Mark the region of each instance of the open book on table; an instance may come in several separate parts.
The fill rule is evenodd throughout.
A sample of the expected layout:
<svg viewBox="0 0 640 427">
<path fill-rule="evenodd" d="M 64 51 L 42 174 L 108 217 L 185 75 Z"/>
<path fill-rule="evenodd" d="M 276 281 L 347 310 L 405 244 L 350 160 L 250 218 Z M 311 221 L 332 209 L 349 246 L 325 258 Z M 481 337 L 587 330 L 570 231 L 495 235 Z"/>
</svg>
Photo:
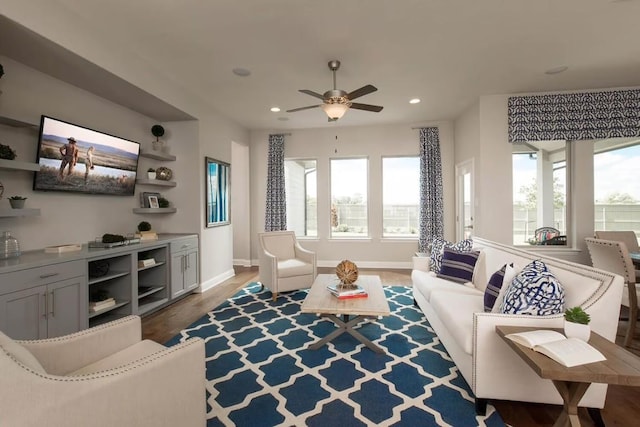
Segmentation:
<svg viewBox="0 0 640 427">
<path fill-rule="evenodd" d="M 586 342 L 576 338 L 567 338 L 561 333 L 551 330 L 535 330 L 525 332 L 509 334 L 506 337 L 517 343 L 547 356 L 559 363 L 567 367 L 571 367 L 606 360 L 603 354 Z"/>
</svg>

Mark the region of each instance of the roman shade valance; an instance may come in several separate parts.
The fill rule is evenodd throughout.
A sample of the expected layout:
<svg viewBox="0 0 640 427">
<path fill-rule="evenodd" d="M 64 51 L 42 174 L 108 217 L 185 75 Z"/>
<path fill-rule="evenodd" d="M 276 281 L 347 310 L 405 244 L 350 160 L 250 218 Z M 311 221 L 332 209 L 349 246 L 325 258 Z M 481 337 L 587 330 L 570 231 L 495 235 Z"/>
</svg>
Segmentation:
<svg viewBox="0 0 640 427">
<path fill-rule="evenodd" d="M 640 136 L 640 89 L 607 91 L 527 96 L 516 96 L 508 98 L 508 138 L 510 143 L 547 140 L 586 140 L 603 138 Z"/>
</svg>

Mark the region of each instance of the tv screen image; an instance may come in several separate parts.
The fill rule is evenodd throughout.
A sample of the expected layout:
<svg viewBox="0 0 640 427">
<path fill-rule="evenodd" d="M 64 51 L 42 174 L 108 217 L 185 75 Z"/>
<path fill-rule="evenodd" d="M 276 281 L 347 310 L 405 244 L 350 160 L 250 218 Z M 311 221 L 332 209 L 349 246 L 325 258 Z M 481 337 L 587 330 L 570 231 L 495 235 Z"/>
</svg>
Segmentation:
<svg viewBox="0 0 640 427">
<path fill-rule="evenodd" d="M 34 174 L 33 189 L 39 191 L 58 191 L 130 196 L 134 195 L 137 169 L 140 150 L 139 143 L 97 131 L 47 116 L 42 116 L 36 162 L 40 165 L 40 171 Z"/>
</svg>

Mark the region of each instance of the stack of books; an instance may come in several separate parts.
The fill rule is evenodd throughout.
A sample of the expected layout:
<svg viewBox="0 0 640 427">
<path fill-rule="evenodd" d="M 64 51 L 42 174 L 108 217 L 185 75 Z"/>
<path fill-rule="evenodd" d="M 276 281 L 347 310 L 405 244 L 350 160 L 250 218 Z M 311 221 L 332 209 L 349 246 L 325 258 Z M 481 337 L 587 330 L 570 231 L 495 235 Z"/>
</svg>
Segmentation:
<svg viewBox="0 0 640 427">
<path fill-rule="evenodd" d="M 331 294 L 340 299 L 365 298 L 369 296 L 365 289 L 358 285 L 354 286 L 356 287 L 344 288 L 338 284 L 332 284 L 327 286 L 327 288 Z"/>
<path fill-rule="evenodd" d="M 89 304 L 89 311 L 91 312 L 95 312 L 100 311 L 109 307 L 115 306 L 116 302 L 114 298 L 112 297 L 99 301 L 90 301 Z"/>
</svg>

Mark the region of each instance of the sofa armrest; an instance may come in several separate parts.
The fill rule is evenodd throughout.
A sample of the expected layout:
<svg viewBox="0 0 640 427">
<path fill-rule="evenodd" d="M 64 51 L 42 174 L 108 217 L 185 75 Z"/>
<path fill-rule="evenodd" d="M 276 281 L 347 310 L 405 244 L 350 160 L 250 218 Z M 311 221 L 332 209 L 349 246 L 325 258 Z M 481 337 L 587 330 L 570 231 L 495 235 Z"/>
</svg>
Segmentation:
<svg viewBox="0 0 640 427">
<path fill-rule="evenodd" d="M 430 259 L 429 257 L 419 256 L 415 256 L 412 258 L 413 262 L 413 269 L 428 272 L 430 271 Z"/>
<path fill-rule="evenodd" d="M 121 319 L 64 336 L 48 339 L 29 341 L 17 341 L 30 351 L 42 365 L 46 372 L 53 375 L 64 375 L 88 365 L 141 341 L 141 321 L 139 316 L 128 316 Z"/>
<path fill-rule="evenodd" d="M 315 264 L 316 257 L 316 253 L 305 249 L 296 242 L 295 247 L 294 245 L 295 254 L 296 258 L 303 260 L 308 263 L 316 265 Z"/>
<path fill-rule="evenodd" d="M 260 250 L 259 257 L 259 278 L 263 285 L 270 289 L 273 287 L 276 282 L 277 258 L 272 254 L 262 249 Z"/>
<path fill-rule="evenodd" d="M 85 425 L 94 427 L 123 425 L 184 426 L 205 426 L 206 420 L 205 350 L 203 340 L 196 338 L 151 354 L 121 367 L 88 375 L 70 376 L 60 376 L 35 373 L 17 364 L 3 376 L 3 386 L 0 392 L 0 412 L 7 425 Z"/>
</svg>

